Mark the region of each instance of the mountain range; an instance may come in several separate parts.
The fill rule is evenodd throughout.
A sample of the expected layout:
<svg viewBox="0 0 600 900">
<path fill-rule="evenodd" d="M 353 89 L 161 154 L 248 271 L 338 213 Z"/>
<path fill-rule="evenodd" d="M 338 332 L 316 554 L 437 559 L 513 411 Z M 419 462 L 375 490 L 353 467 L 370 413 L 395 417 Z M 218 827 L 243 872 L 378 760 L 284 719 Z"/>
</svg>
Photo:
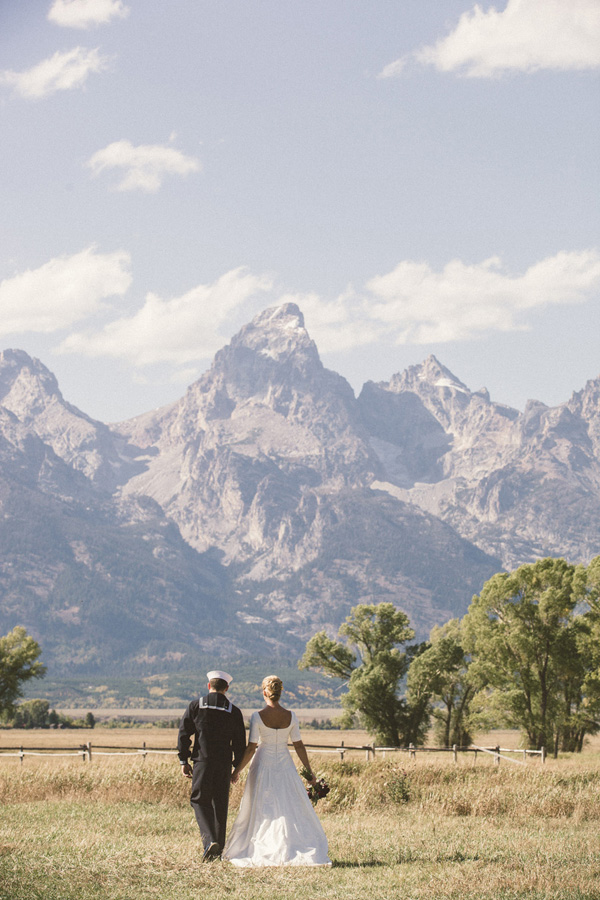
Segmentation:
<svg viewBox="0 0 600 900">
<path fill-rule="evenodd" d="M 390 601 L 406 611 L 419 638 L 426 638 L 432 626 L 462 613 L 490 575 L 549 554 L 587 563 L 600 549 L 600 379 L 591 381 L 568 401 L 554 409 L 532 400 L 522 412 L 493 401 L 485 389 L 472 391 L 433 356 L 382 383 L 367 382 L 357 398 L 346 379 L 324 367 L 297 306 L 287 304 L 262 312 L 217 353 L 210 369 L 171 405 L 114 425 L 98 422 L 66 401 L 52 372 L 19 349 L 0 353 L 0 634 L 21 623 L 42 643 L 46 662 L 56 675 L 141 675 L 182 670 L 207 662 L 295 661 L 312 633 L 323 628 L 334 634 L 353 604 Z"/>
</svg>

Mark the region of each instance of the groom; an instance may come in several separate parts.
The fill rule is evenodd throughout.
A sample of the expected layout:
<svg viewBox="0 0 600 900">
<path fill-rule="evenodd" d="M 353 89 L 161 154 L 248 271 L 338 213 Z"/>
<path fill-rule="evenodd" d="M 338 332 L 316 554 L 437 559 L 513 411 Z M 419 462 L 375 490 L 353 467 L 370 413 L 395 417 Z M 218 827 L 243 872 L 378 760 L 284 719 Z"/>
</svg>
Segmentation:
<svg viewBox="0 0 600 900">
<path fill-rule="evenodd" d="M 191 803 L 201 834 L 204 848 L 203 861 L 211 861 L 220 857 L 225 841 L 231 771 L 240 763 L 246 747 L 246 733 L 241 710 L 232 704 L 225 695 L 233 678 L 224 671 L 214 670 L 207 673 L 209 693 L 191 702 L 181 720 L 178 739 L 178 754 L 184 776 L 192 779 Z M 191 739 L 193 735 L 195 741 L 191 756 L 193 770 L 189 763 Z"/>
</svg>

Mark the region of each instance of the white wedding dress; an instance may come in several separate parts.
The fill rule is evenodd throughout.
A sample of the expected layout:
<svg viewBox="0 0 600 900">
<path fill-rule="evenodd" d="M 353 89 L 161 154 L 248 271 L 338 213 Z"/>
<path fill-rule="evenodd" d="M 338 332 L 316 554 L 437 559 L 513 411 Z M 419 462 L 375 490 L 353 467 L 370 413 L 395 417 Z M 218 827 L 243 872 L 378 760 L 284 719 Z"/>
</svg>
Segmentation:
<svg viewBox="0 0 600 900">
<path fill-rule="evenodd" d="M 288 728 L 277 729 L 266 727 L 258 712 L 254 712 L 250 722 L 249 742 L 258 743 L 256 752 L 251 762 L 238 816 L 232 828 L 222 856 L 238 867 L 264 866 L 331 865 L 326 837 L 288 748 L 288 737 L 294 742 L 301 740 L 297 718 L 293 712 Z"/>
</svg>

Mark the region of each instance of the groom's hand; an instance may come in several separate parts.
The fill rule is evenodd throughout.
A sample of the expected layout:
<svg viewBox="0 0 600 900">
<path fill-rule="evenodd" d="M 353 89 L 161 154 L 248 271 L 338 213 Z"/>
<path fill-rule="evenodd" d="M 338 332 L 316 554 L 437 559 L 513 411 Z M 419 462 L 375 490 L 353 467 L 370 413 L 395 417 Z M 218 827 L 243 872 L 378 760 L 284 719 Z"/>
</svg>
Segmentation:
<svg viewBox="0 0 600 900">
<path fill-rule="evenodd" d="M 183 776 L 187 778 L 191 778 L 192 776 L 192 770 L 191 766 L 187 763 L 181 765 L 181 772 Z"/>
</svg>

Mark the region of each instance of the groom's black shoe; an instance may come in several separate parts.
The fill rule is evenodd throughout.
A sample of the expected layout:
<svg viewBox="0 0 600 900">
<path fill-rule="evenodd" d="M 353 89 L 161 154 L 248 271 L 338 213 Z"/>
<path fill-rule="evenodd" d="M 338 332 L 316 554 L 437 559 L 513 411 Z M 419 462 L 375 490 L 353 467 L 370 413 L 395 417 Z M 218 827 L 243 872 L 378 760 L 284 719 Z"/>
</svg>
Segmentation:
<svg viewBox="0 0 600 900">
<path fill-rule="evenodd" d="M 221 854 L 221 849 L 220 845 L 216 842 L 212 842 L 205 850 L 203 856 L 203 862 L 210 862 L 220 858 Z"/>
</svg>

